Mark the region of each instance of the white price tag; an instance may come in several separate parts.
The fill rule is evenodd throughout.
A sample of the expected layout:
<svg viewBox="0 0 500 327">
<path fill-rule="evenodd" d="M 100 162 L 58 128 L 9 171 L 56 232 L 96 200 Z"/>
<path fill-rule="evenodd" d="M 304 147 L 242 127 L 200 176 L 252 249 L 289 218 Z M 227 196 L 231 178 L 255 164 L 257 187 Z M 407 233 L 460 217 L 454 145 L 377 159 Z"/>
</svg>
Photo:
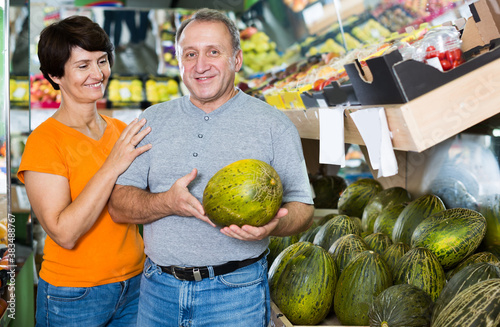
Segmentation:
<svg viewBox="0 0 500 327">
<path fill-rule="evenodd" d="M 366 109 L 362 109 L 352 113 L 351 116 L 361 136 L 364 141 L 368 151 L 371 165 L 374 170 L 378 170 L 378 177 L 386 177 L 396 175 L 398 171 L 397 163 L 391 139 L 391 134 L 388 128 L 387 121 L 384 108 L 370 108 Z"/>
</svg>

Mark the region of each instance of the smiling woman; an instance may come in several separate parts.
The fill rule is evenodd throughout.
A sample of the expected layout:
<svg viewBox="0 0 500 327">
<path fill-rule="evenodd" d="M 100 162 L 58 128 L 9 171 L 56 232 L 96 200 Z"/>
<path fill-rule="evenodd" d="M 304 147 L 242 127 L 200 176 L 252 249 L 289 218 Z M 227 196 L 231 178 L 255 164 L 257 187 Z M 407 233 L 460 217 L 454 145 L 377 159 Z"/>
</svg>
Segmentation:
<svg viewBox="0 0 500 327">
<path fill-rule="evenodd" d="M 106 205 L 117 178 L 137 156 L 150 149 L 149 145 L 135 147 L 150 130 L 146 128 L 139 132 L 146 120 L 135 120 L 128 126 L 116 119 L 98 114 L 96 102 L 102 98 L 111 73 L 113 61 L 113 46 L 101 27 L 88 18 L 81 16 L 72 16 L 45 28 L 40 35 L 38 50 L 41 72 L 54 88 L 61 91 L 61 103 L 54 115 L 38 126 L 28 138 L 17 176 L 25 185 L 30 204 L 38 220 L 47 234 L 37 296 L 37 326 L 58 325 L 68 326 L 69 321 L 90 326 L 115 324 L 121 326 L 135 325 L 138 300 L 140 275 L 144 261 L 143 242 L 136 225 L 117 224 L 112 221 Z M 118 254 L 123 252 L 128 254 L 124 257 Z"/>
</svg>

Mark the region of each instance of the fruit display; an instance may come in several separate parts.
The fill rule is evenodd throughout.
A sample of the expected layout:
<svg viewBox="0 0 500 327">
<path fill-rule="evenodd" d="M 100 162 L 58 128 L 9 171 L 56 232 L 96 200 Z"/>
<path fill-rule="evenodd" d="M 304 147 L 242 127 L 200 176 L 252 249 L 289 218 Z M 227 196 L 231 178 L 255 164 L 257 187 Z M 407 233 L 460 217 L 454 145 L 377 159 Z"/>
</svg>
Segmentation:
<svg viewBox="0 0 500 327">
<path fill-rule="evenodd" d="M 432 194 L 427 194 L 415 199 L 406 206 L 398 217 L 394 225 L 392 237 L 393 244 L 394 243 L 402 242 L 410 245 L 412 236 L 414 231 L 421 222 L 434 213 L 445 210 L 445 207 L 442 201 L 439 197 Z"/>
<path fill-rule="evenodd" d="M 213 223 L 222 226 L 228 226 L 234 224 L 240 226 L 246 225 L 259 226 L 265 225 L 274 217 L 281 206 L 283 191 L 281 181 L 279 176 L 272 166 L 262 161 L 255 159 L 244 159 L 232 163 L 219 170 L 215 175 L 211 177 L 204 190 L 202 203 L 207 215 Z"/>
<path fill-rule="evenodd" d="M 483 240 L 482 245 L 485 249 L 491 246 L 496 246 L 500 245 L 500 194 L 496 194 L 492 195 L 483 197 L 482 204 L 479 210 L 486 220 L 487 225 L 486 234 Z"/>
<path fill-rule="evenodd" d="M 377 233 L 380 232 L 385 234 L 392 238 L 393 229 L 396 222 L 399 216 L 405 207 L 406 207 L 407 203 L 401 203 L 390 206 L 386 206 L 379 214 L 375 220 L 373 227 L 373 232 Z"/>
<path fill-rule="evenodd" d="M 362 218 L 361 216 L 363 230 L 373 232 L 374 224 L 380 213 L 387 207 L 402 203 L 408 202 L 411 200 L 411 196 L 409 192 L 405 189 L 401 187 L 391 187 L 383 190 L 374 195 L 366 205 L 363 211 Z"/>
<path fill-rule="evenodd" d="M 313 243 L 322 247 L 326 250 L 329 251 L 334 242 L 343 236 L 350 234 L 360 235 L 361 232 L 355 222 L 345 215 L 337 215 L 329 220 L 324 224 L 321 227 L 317 232 L 314 238 Z"/>
<path fill-rule="evenodd" d="M 434 321 L 447 304 L 453 300 L 456 295 L 469 287 L 482 281 L 500 277 L 500 266 L 487 262 L 479 262 L 466 267 L 454 276 L 447 282 L 440 295 L 435 303 L 432 314 L 432 320 Z"/>
<path fill-rule="evenodd" d="M 373 233 L 369 234 L 363 238 L 366 243 L 369 247 L 372 250 L 381 255 L 383 254 L 388 247 L 392 245 L 392 241 L 390 237 L 386 234 L 382 233 Z"/>
<path fill-rule="evenodd" d="M 461 208 L 454 208 L 440 211 L 429 216 L 422 221 L 414 230 L 411 237 L 411 247 L 423 247 L 431 250 L 435 255 L 444 269 L 449 269 L 455 266 L 477 250 L 486 232 L 486 219 L 478 212 L 469 209 Z"/>
<path fill-rule="evenodd" d="M 311 246 L 311 242 L 304 242 L 300 241 L 290 245 L 281 252 L 275 259 L 269 268 L 268 275 L 268 280 L 270 291 L 271 298 L 274 299 L 276 298 L 276 294 L 281 287 L 278 286 L 282 272 L 287 263 L 294 255 Z"/>
<path fill-rule="evenodd" d="M 467 326 L 498 326 L 500 319 L 500 278 L 493 278 L 476 283 L 459 293 L 449 301 L 447 306 L 439 313 L 433 323 L 434 326 L 446 327 Z"/>
<path fill-rule="evenodd" d="M 424 248 L 412 248 L 402 257 L 397 262 L 394 268 L 393 278 L 394 284 L 410 284 L 418 287 L 430 295 L 432 300 L 436 301 L 440 294 L 446 282 L 446 278 L 444 270 L 435 254 L 431 250 Z"/>
<path fill-rule="evenodd" d="M 404 243 L 400 242 L 397 243 L 393 244 L 392 244 L 388 247 L 386 249 L 382 254 L 382 258 L 385 260 L 389 267 L 392 274 L 394 274 L 394 269 L 398 260 L 406 254 L 411 248 L 410 246 Z"/>
<path fill-rule="evenodd" d="M 152 104 L 163 102 L 180 97 L 182 95 L 180 89 L 179 84 L 175 78 L 163 77 L 148 77 L 145 83 L 146 100 Z"/>
<path fill-rule="evenodd" d="M 280 273 L 272 277 L 275 286 L 273 294 L 273 300 L 280 308 L 283 312 L 294 324 L 309 325 L 314 325 L 322 321 L 330 311 L 332 304 L 337 283 L 337 269 L 332 258 L 324 248 L 304 241 L 301 248 L 285 261 L 275 262 L 281 266 Z"/>
<path fill-rule="evenodd" d="M 433 302 L 428 294 L 421 289 L 413 285 L 407 284 L 398 284 L 387 288 L 376 297 L 369 311 L 369 316 L 370 326 L 406 326 L 410 327 L 425 326 L 430 326 Z"/>
<path fill-rule="evenodd" d="M 338 203 L 338 207 L 339 213 L 349 215 L 347 216 L 362 217 L 363 213 L 365 207 L 371 199 L 373 197 L 383 189 L 382 185 L 378 181 L 373 179 L 365 178 L 366 179 L 361 179 L 347 186 L 347 187 L 341 196 Z"/>
<path fill-rule="evenodd" d="M 298 235 L 290 235 L 292 236 L 280 237 L 274 236 L 270 236 L 268 248 L 269 248 L 269 254 L 267 255 L 268 267 L 269 268 L 278 255 L 286 248 L 291 245 L 299 241 L 299 239 Z"/>
<path fill-rule="evenodd" d="M 271 40 L 267 34 L 262 31 L 259 31 L 253 27 L 248 27 L 248 28 L 240 32 L 241 38 L 241 47 L 243 54 L 243 60 L 244 70 L 246 70 L 248 75 L 261 72 L 266 72 L 276 67 L 280 66 L 283 62 L 277 51 L 277 46 L 275 42 Z"/>
<path fill-rule="evenodd" d="M 28 77 L 24 77 L 18 76 L 17 77 L 11 76 L 9 82 L 10 98 L 10 102 L 12 106 L 21 107 L 25 107 L 29 105 L 30 97 L 30 83 Z"/>
<path fill-rule="evenodd" d="M 60 91 L 53 88 L 49 81 L 44 78 L 42 74 L 32 76 L 31 81 L 30 94 L 31 92 L 31 102 L 32 106 L 36 107 L 49 108 L 57 108 L 61 102 L 61 98 Z"/>
<path fill-rule="evenodd" d="M 334 311 L 340 321 L 343 325 L 360 326 L 367 326 L 369 323 L 369 311 L 377 295 L 389 287 L 393 285 L 391 274 L 387 265 L 380 255 L 373 251 L 367 250 L 354 257 L 340 275 L 337 284 L 334 297 Z"/>
<path fill-rule="evenodd" d="M 107 95 L 107 99 L 111 102 L 113 106 L 129 106 L 133 103 L 137 104 L 144 101 L 144 88 L 143 83 L 139 76 L 130 76 L 128 77 L 115 77 L 110 80 L 108 86 Z"/>
<path fill-rule="evenodd" d="M 168 70 L 172 69 L 174 70 L 178 70 L 178 61 L 176 57 L 175 48 L 173 42 L 163 42 L 162 49 L 162 59 L 165 66 L 165 69 Z"/>
<path fill-rule="evenodd" d="M 485 251 L 483 252 L 477 252 L 467 257 L 452 269 L 446 272 L 446 277 L 449 281 L 456 274 L 467 267 L 473 265 L 477 263 L 485 263 L 498 264 L 500 263 L 500 259 L 490 252 Z"/>
<path fill-rule="evenodd" d="M 342 272 L 348 264 L 354 257 L 363 252 L 370 249 L 368 245 L 359 235 L 353 234 L 347 234 L 337 239 L 331 246 L 328 251 L 334 260 L 340 275 Z"/>
<path fill-rule="evenodd" d="M 398 219 L 412 231 L 409 242 L 393 241 L 389 235 L 378 231 L 367 231 L 368 225 L 363 225 L 358 217 L 334 213 L 319 217 L 308 231 L 300 236 L 308 237 L 307 241 L 301 239 L 277 255 L 269 274 L 270 277 L 279 272 L 278 264 L 284 266 L 290 257 L 297 254 L 300 249 L 311 243 L 328 251 L 337 269 L 338 278 L 333 297 L 333 306 L 325 319 L 339 321 L 342 325 L 363 326 L 386 326 L 377 321 L 383 319 L 392 321 L 394 326 L 442 326 L 430 324 L 431 320 L 442 319 L 440 311 L 455 302 L 465 289 L 486 279 L 498 279 L 500 260 L 493 253 L 480 247 L 486 233 L 486 219 L 479 212 L 465 208 L 445 208 L 440 198 L 432 194 L 425 194 L 410 201 L 406 189 L 399 190 L 388 187 L 377 192 L 370 199 L 380 196 L 372 203 L 382 202 L 383 195 L 392 194 L 392 200 L 402 194 L 402 202 L 386 206 L 381 209 L 377 219 L 398 208 L 389 220 L 394 222 Z M 283 282 L 278 284 L 270 278 L 271 299 L 275 299 L 276 294 L 288 294 L 295 291 L 293 282 Z M 357 199 L 367 192 L 358 186 L 357 192 L 348 192 L 349 186 L 342 192 L 346 202 L 354 203 L 352 198 Z M 303 303 L 289 300 L 287 312 L 298 310 Z M 310 278 L 314 275 L 318 262 L 310 264 L 308 271 Z M 476 296 L 489 303 L 488 293 L 482 290 Z M 363 210 L 369 212 L 374 209 L 361 203 Z M 292 324 L 297 316 L 285 314 Z M 393 224 L 393 234 L 402 227 Z M 325 295 L 324 301 L 329 301 L 329 295 Z M 434 310 L 434 303 L 438 304 L 438 309 Z"/>
</svg>

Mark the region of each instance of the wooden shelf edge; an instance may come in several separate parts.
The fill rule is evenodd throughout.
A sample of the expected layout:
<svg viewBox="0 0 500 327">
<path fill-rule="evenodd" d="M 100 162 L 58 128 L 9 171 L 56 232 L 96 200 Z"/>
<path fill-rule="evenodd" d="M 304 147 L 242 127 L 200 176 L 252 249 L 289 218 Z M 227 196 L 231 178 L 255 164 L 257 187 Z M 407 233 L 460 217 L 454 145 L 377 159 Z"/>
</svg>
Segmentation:
<svg viewBox="0 0 500 327">
<path fill-rule="evenodd" d="M 481 122 L 500 113 L 500 94 L 497 90 L 500 83 L 500 58 L 417 98 L 405 104 L 390 105 L 357 106 L 347 107 L 345 111 L 344 128 L 344 135 L 345 143 L 365 145 L 350 115 L 352 112 L 374 107 L 384 107 L 386 111 L 387 122 L 393 138 L 393 146 L 395 150 L 421 152 L 476 125 Z M 319 139 L 319 116 L 318 107 L 304 110 L 283 110 L 296 126 L 302 138 Z"/>
</svg>

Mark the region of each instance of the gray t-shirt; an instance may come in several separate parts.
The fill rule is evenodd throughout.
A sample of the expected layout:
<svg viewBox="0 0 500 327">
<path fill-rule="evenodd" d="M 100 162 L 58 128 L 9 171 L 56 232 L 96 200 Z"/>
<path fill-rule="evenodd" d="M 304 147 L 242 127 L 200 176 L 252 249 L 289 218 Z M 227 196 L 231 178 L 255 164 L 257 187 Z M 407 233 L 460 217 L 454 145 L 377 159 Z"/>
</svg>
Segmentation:
<svg viewBox="0 0 500 327">
<path fill-rule="evenodd" d="M 281 178 L 284 190 L 283 202 L 297 201 L 313 205 L 312 197 L 300 140 L 296 127 L 285 114 L 263 102 L 240 91 L 237 95 L 208 115 L 192 104 L 188 96 L 152 106 L 140 115 L 148 120 L 146 126 L 151 126 L 152 130 L 139 145 L 152 143 L 153 148 L 139 156 L 119 178 L 117 184 L 134 186 L 143 189 L 149 188 L 150 192 L 155 193 L 167 191 L 175 181 L 189 173 L 195 167 L 198 171 L 197 177 L 188 187 L 191 193 L 202 202 L 203 191 L 209 179 L 224 166 L 241 159 L 259 159 L 273 166 Z M 265 251 L 268 245 L 268 238 L 260 241 L 242 241 L 224 235 L 219 230 L 200 220 L 192 217 L 168 216 L 144 226 L 145 253 L 158 265 L 202 266 L 217 265 L 233 260 L 242 260 L 255 257 Z"/>
</svg>

